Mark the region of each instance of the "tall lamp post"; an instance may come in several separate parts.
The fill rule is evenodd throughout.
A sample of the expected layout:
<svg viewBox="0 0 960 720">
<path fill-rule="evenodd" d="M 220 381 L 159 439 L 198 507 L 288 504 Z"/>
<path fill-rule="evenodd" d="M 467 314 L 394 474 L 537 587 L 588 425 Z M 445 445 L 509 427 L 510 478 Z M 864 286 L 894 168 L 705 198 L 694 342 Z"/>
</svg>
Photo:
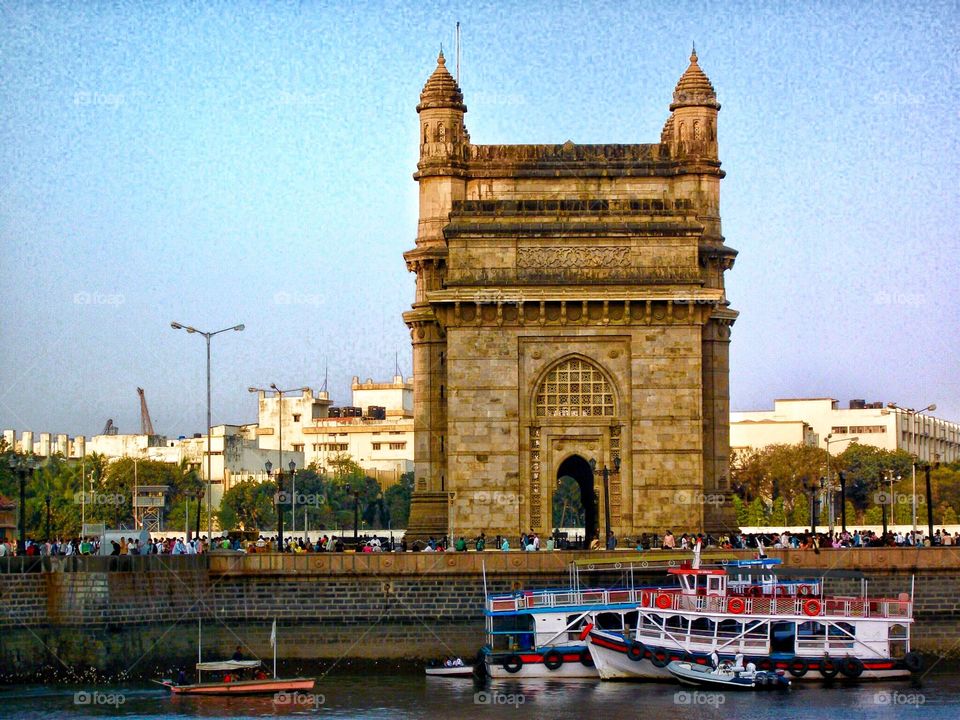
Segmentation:
<svg viewBox="0 0 960 720">
<path fill-rule="evenodd" d="M 283 398 L 284 393 L 299 392 L 304 392 L 309 388 L 303 387 L 283 390 L 277 387 L 276 383 L 271 383 L 270 388 L 248 387 L 248 392 L 253 393 L 259 393 L 274 392 L 278 400 L 278 463 L 277 468 L 278 476 L 277 480 L 279 493 L 283 493 L 282 484 L 283 455 L 282 440 Z M 278 528 L 278 544 L 282 547 L 282 510 L 278 498 L 277 508 L 279 521 Z M 295 499 L 294 497 L 293 514 L 293 527 L 295 531 Z M 292 473 L 294 468 L 290 468 Z"/>
<path fill-rule="evenodd" d="M 278 552 L 284 552 L 283 533 L 283 521 L 282 502 L 281 504 L 283 490 L 282 483 L 282 469 L 278 467 L 276 480 L 277 488 L 275 495 L 275 504 L 277 513 L 278 531 L 277 540 L 278 538 Z M 268 480 L 270 479 L 273 465 L 268 459 L 264 465 Z"/>
<path fill-rule="evenodd" d="M 213 535 L 212 492 L 212 464 L 211 429 L 212 424 L 211 413 L 211 354 L 210 341 L 213 336 L 230 331 L 244 331 L 245 325 L 239 324 L 211 332 L 207 332 L 173 321 L 170 326 L 175 330 L 184 330 L 189 334 L 199 334 L 205 338 L 206 344 L 206 388 L 207 430 L 207 502 L 208 524 L 208 541 L 212 543 Z"/>
<path fill-rule="evenodd" d="M 917 516 L 916 463 L 918 453 L 914 452 L 914 460 L 912 464 L 912 528 L 914 543 L 916 539 L 917 527 Z M 923 413 L 935 411 L 937 407 L 935 403 L 932 403 L 920 410 L 916 410 L 907 408 L 903 408 L 894 403 L 888 403 L 888 408 L 914 417 Z M 899 437 L 900 430 L 898 426 L 896 437 Z M 926 463 L 929 465 L 929 458 Z M 927 514 L 930 515 L 929 509 Z M 918 446 L 917 442 L 914 446 Z"/>
<path fill-rule="evenodd" d="M 17 555 L 24 556 L 26 549 L 25 512 L 25 488 L 27 479 L 39 465 L 37 460 L 31 456 L 24 457 L 17 455 L 11 455 L 9 462 L 10 467 L 17 476 L 19 483 L 18 526 Z"/>
<path fill-rule="evenodd" d="M 859 440 L 858 436 L 831 439 L 833 434 L 829 432 L 824 441 L 827 447 L 827 466 L 826 481 L 829 500 L 828 512 L 829 516 L 829 529 L 831 536 L 831 540 L 834 532 L 835 518 L 835 513 L 833 501 L 833 495 L 834 487 L 832 481 L 830 464 L 831 456 L 830 445 L 835 443 L 844 442 L 855 442 Z M 841 502 L 842 530 L 846 532 L 845 513 L 845 484 L 842 477 L 841 490 Z"/>
<path fill-rule="evenodd" d="M 296 465 L 295 461 L 290 460 L 288 467 L 290 471 L 292 489 L 291 490 L 292 515 L 291 532 L 295 540 L 296 526 L 296 510 L 295 506 L 296 500 L 296 496 L 295 475 Z"/>
</svg>

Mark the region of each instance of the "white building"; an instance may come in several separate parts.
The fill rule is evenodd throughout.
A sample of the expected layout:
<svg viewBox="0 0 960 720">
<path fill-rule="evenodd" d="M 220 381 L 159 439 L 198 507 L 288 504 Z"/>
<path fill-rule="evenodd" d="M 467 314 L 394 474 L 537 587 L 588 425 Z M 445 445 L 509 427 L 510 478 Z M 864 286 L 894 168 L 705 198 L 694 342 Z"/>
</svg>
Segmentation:
<svg viewBox="0 0 960 720">
<path fill-rule="evenodd" d="M 258 436 L 261 446 L 276 449 L 279 445 L 281 420 L 284 449 L 303 453 L 306 466 L 315 462 L 322 472 L 328 470 L 333 461 L 348 456 L 368 473 L 386 485 L 398 481 L 402 474 L 413 470 L 413 381 L 397 375 L 390 382 L 376 383 L 369 379 L 362 383 L 354 376 L 352 384 L 352 406 L 333 407 L 326 391 L 315 392 L 306 387 L 299 395 L 283 394 L 281 414 L 279 397 L 275 394 L 258 393 Z"/>
<path fill-rule="evenodd" d="M 731 412 L 731 447 L 758 447 L 784 441 L 776 438 L 807 437 L 809 431 L 800 429 L 799 423 L 808 426 L 820 447 L 826 447 L 825 439 L 830 436 L 830 452 L 839 455 L 849 444 L 837 440 L 857 437 L 860 444 L 871 445 L 888 450 L 903 450 L 914 455 L 922 462 L 951 462 L 960 459 L 960 425 L 928 415 L 890 407 L 879 402 L 866 404 L 861 400 L 851 400 L 849 408 L 840 408 L 837 400 L 830 398 L 775 399 L 773 411 Z M 801 441 L 795 438 L 791 445 Z"/>
</svg>

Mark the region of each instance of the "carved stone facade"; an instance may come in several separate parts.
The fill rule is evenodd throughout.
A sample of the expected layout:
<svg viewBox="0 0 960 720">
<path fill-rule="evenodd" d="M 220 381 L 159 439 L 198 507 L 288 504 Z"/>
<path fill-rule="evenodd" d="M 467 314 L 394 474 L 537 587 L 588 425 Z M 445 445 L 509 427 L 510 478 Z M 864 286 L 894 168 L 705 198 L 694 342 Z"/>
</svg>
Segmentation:
<svg viewBox="0 0 960 720">
<path fill-rule="evenodd" d="M 500 534 L 515 538 L 523 531 L 552 532 L 552 497 L 560 476 L 571 476 L 579 483 L 591 531 L 628 536 L 670 528 L 732 530 L 728 478 L 728 342 L 736 313 L 727 306 L 723 275 L 737 254 L 723 243 L 719 214 L 719 184 L 723 175 L 717 155 L 716 123 L 719 103 L 694 54 L 675 91 L 660 143 L 645 145 L 473 145 L 465 126 L 463 96 L 441 55 L 416 107 L 420 117 L 420 214 L 416 247 L 405 254 L 408 269 L 418 277 L 415 301 L 404 317 L 414 343 L 415 491 L 408 534 L 413 536 Z"/>
</svg>

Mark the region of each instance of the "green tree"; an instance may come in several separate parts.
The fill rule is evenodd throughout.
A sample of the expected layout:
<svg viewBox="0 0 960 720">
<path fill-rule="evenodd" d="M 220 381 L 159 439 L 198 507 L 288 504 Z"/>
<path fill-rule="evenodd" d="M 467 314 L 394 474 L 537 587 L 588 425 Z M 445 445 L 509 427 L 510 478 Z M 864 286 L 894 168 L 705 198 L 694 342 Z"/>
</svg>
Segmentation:
<svg viewBox="0 0 960 720">
<path fill-rule="evenodd" d="M 784 499 L 779 497 L 774 500 L 769 522 L 773 526 L 781 527 L 788 525 Z"/>
<path fill-rule="evenodd" d="M 394 526 L 405 528 L 409 522 L 410 505 L 414 487 L 414 472 L 409 472 L 402 475 L 399 482 L 391 486 L 385 491 L 384 496 Z"/>
<path fill-rule="evenodd" d="M 585 527 L 585 511 L 583 506 L 579 484 L 573 478 L 566 476 L 560 479 L 553 495 L 552 510 L 554 527 L 562 527 L 581 528 Z"/>
<path fill-rule="evenodd" d="M 274 503 L 276 488 L 275 484 L 270 482 L 263 483 L 252 480 L 247 480 L 236 484 L 224 494 L 218 513 L 220 527 L 226 531 L 235 529 L 248 530 L 259 530 L 266 533 L 276 526 L 276 513 Z"/>
</svg>

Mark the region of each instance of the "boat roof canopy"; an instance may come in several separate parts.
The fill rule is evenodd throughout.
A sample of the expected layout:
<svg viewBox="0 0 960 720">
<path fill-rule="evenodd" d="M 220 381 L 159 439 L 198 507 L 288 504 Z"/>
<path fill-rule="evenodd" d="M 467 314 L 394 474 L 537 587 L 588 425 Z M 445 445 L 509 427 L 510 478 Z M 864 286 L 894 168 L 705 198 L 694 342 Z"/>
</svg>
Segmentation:
<svg viewBox="0 0 960 720">
<path fill-rule="evenodd" d="M 196 664 L 196 669 L 202 671 L 220 671 L 237 670 L 258 667 L 262 662 L 258 660 L 244 660 L 240 661 L 230 660 L 225 661 L 201 662 Z"/>
<path fill-rule="evenodd" d="M 695 555 L 690 551 L 668 551 L 652 550 L 634 554 L 624 553 L 622 556 L 592 560 L 588 559 L 575 560 L 573 564 L 582 570 L 597 570 L 626 569 L 632 566 L 636 569 L 661 566 L 678 566 L 684 562 L 691 562 Z M 720 551 L 703 551 L 700 555 L 701 563 L 709 561 L 718 564 L 725 564 L 739 559 L 735 553 Z"/>
<path fill-rule="evenodd" d="M 777 567 L 777 568 L 765 568 L 758 572 L 758 567 L 727 567 L 727 573 L 732 577 L 757 576 L 763 574 L 772 574 L 784 579 L 795 578 L 808 580 L 813 579 L 830 578 L 865 579 L 866 575 L 862 571 L 837 569 L 810 569 Z"/>
</svg>

